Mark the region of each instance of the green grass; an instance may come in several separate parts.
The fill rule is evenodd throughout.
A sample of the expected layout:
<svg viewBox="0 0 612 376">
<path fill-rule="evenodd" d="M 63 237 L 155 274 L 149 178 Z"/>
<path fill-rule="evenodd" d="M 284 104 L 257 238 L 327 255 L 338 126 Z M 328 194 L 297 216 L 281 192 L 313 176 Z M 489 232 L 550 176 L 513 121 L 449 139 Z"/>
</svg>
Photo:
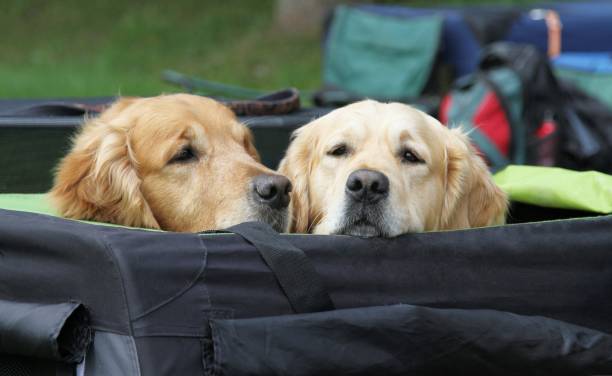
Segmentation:
<svg viewBox="0 0 612 376">
<path fill-rule="evenodd" d="M 244 1 L 231 0 L 217 1 L 181 1 L 166 5 L 158 5 L 143 1 L 126 2 L 115 0 L 85 2 L 73 1 L 24 1 L 10 3 L 0 14 L 0 21 L 5 32 L 0 41 L 0 97 L 82 96 L 122 94 L 127 95 L 150 95 L 178 90 L 160 80 L 161 70 L 168 68 L 214 80 L 266 89 L 288 86 L 315 88 L 319 83 L 320 54 L 317 35 L 289 37 L 276 32 L 272 26 L 274 1 L 270 0 Z"/>
<path fill-rule="evenodd" d="M 320 86 L 321 53 L 319 35 L 297 36 L 279 32 L 273 25 L 275 0 L 183 0 L 156 4 L 142 0 L 103 0 L 83 1 L 71 0 L 56 1 L 22 0 L 3 3 L 0 21 L 4 31 L 0 41 L 0 98 L 115 95 L 150 95 L 180 90 L 161 81 L 160 73 L 168 68 L 212 80 L 270 90 L 290 86 L 306 89 L 314 89 Z M 473 0 L 449 0 L 445 1 L 416 1 L 419 5 L 446 3 L 455 5 Z"/>
</svg>

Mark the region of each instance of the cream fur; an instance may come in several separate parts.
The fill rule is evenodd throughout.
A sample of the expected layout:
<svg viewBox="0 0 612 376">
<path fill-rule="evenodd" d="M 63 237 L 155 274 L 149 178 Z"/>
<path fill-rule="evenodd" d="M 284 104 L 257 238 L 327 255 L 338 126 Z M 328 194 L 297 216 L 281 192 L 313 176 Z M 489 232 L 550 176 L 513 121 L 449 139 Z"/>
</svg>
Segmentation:
<svg viewBox="0 0 612 376">
<path fill-rule="evenodd" d="M 485 164 L 471 145 L 467 136 L 458 129 L 450 130 L 428 115 L 409 106 L 397 103 L 386 104 L 367 100 L 338 109 L 306 125 L 295 132 L 293 141 L 279 167 L 279 172 L 289 177 L 293 182 L 291 231 L 324 234 L 336 233 L 344 220 L 345 186 L 348 176 L 355 170 L 366 168 L 384 173 L 390 181 L 390 189 L 383 220 L 387 237 L 409 232 L 444 230 L 486 226 L 504 223 L 507 206 L 506 195 L 495 185 Z M 405 147 L 417 153 L 424 163 L 406 163 L 401 161 L 400 154 Z M 346 156 L 336 157 L 329 155 L 329 150 L 340 142 L 348 145 L 351 151 Z"/>
</svg>

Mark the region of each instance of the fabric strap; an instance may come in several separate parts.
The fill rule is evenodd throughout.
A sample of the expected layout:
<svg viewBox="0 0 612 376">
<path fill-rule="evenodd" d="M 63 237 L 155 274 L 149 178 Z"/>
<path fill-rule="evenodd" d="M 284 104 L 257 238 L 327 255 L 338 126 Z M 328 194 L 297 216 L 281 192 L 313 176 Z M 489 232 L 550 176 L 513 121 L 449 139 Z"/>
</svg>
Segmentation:
<svg viewBox="0 0 612 376">
<path fill-rule="evenodd" d="M 268 225 L 260 222 L 246 222 L 231 227 L 226 230 L 241 236 L 257 248 L 265 262 L 274 274 L 281 288 L 288 299 L 295 313 L 307 313 L 331 310 L 335 308 L 327 290 L 311 262 L 303 251 L 284 239 Z"/>
</svg>

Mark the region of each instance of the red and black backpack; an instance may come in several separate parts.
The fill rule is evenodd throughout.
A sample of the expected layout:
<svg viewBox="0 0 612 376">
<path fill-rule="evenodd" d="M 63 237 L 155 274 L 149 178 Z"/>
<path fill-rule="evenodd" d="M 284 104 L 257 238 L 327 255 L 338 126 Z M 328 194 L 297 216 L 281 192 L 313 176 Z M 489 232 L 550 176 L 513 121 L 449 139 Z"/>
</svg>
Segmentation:
<svg viewBox="0 0 612 376">
<path fill-rule="evenodd" d="M 440 110 L 440 121 L 450 127 L 461 127 L 468 132 L 475 145 L 485 158 L 493 170 L 498 170 L 509 164 L 557 165 L 559 153 L 558 146 L 561 141 L 561 123 L 564 118 L 561 94 L 558 83 L 551 70 L 546 57 L 530 46 L 505 43 L 497 43 L 484 50 L 477 72 L 460 78 L 455 83 L 452 90 L 442 99 Z"/>
</svg>

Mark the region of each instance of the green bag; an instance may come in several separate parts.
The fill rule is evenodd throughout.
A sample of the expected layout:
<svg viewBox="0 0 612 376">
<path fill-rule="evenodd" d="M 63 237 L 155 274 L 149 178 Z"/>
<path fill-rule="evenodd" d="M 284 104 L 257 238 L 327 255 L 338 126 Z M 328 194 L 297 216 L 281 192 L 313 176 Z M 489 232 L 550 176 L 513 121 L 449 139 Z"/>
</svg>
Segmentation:
<svg viewBox="0 0 612 376">
<path fill-rule="evenodd" d="M 335 10 L 325 49 L 324 74 L 324 83 L 358 95 L 381 99 L 402 99 L 418 97 L 427 83 L 439 44 L 442 27 L 442 18 L 438 16 L 425 16 L 406 19 L 378 15 L 347 6 L 339 6 Z"/>
</svg>

